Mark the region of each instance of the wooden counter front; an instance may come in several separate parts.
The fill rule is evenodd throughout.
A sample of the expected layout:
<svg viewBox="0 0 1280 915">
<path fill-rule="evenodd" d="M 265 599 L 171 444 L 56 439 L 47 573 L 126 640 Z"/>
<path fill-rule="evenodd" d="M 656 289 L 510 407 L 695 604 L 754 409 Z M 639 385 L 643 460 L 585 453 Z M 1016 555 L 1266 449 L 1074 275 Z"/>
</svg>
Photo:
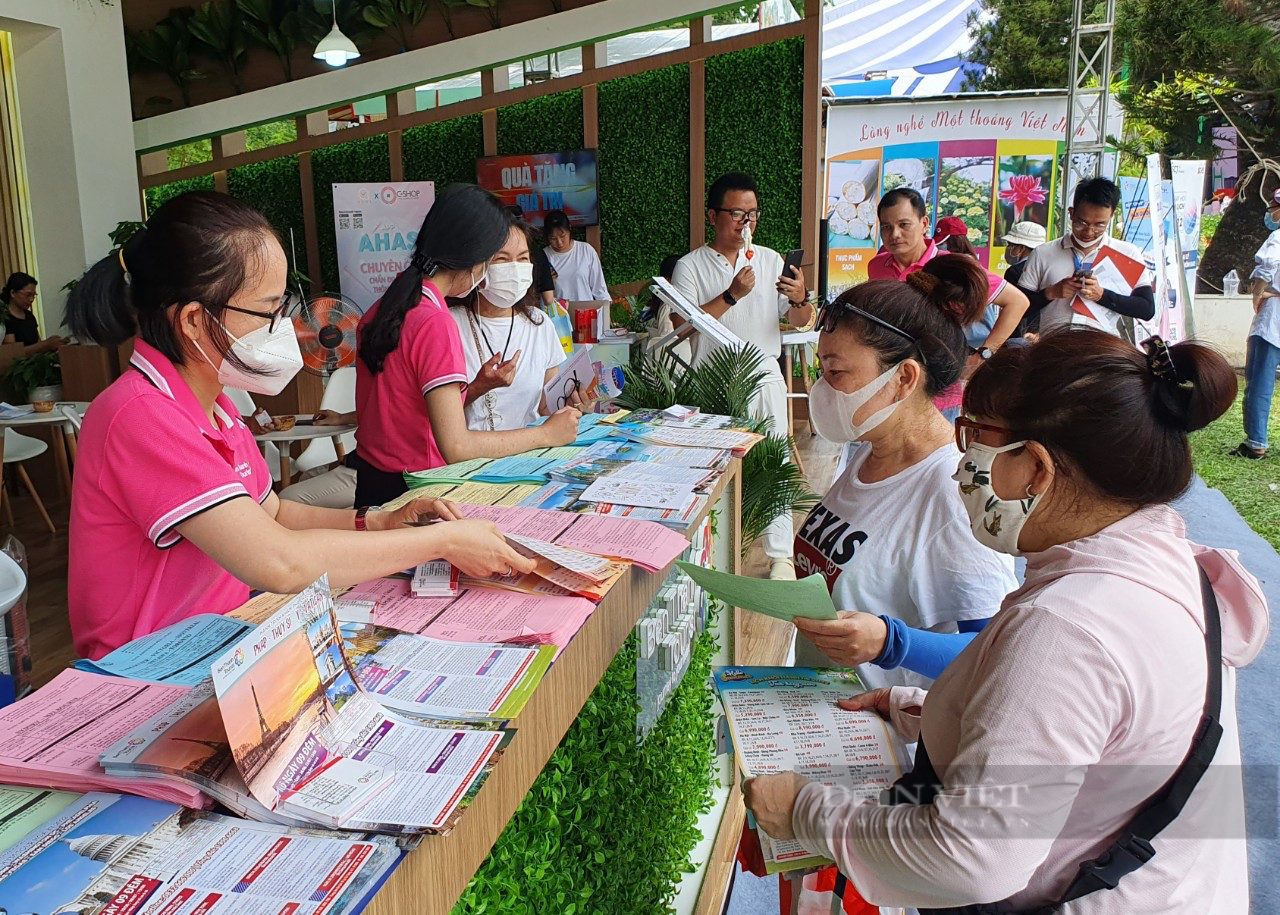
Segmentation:
<svg viewBox="0 0 1280 915">
<path fill-rule="evenodd" d="M 669 568 L 651 575 L 633 567 L 608 594 L 549 671 L 513 725 L 518 732 L 456 828 L 448 836 L 430 836 L 402 862 L 365 910 L 371 915 L 448 915 L 550 758 L 668 574 Z M 720 480 L 692 531 L 727 492 L 732 506 L 731 518 L 720 518 L 718 536 L 730 538 L 731 556 L 738 556 L 738 519 L 740 462 L 735 460 Z"/>
</svg>

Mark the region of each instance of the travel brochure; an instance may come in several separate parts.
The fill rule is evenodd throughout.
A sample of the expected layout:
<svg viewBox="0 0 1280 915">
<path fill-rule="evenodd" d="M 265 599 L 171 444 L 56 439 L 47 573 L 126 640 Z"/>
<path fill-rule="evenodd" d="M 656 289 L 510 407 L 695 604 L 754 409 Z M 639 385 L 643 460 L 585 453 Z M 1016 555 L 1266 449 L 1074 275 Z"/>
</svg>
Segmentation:
<svg viewBox="0 0 1280 915">
<path fill-rule="evenodd" d="M 325 814 L 325 822 L 374 831 L 448 831 L 472 785 L 485 778 L 508 734 L 500 730 L 436 727 L 400 716 L 379 704 L 354 677 L 345 658 L 327 582 L 321 578 L 213 663 L 213 682 L 231 751 L 253 797 L 273 812 L 289 800 L 288 812 L 305 816 L 309 809 Z M 334 770 L 334 757 L 370 764 L 359 773 Z M 330 781 L 308 786 L 307 779 L 323 770 Z M 390 782 L 377 791 L 364 790 L 371 780 Z"/>
<path fill-rule="evenodd" d="M 356 909 L 395 863 L 399 848 L 454 828 L 516 733 L 512 727 L 558 656 L 632 564 L 650 573 L 664 570 L 689 547 L 684 532 L 706 505 L 710 488 L 728 463 L 728 450 L 661 447 L 614 438 L 620 427 L 596 414 L 579 427 L 588 443 L 495 461 L 479 460 L 412 476 L 415 489 L 386 508 L 447 494 L 467 517 L 493 520 L 514 548 L 537 562 L 532 575 L 471 581 L 446 562 L 432 562 L 334 594 L 323 578 L 297 595 L 258 594 L 231 615 L 198 614 L 126 645 L 95 661 L 81 660 L 28 698 L 0 710 L 0 868 L 0 910 L 159 913 L 236 910 L 338 913 Z M 675 507 L 585 500 L 582 485 L 555 481 L 554 475 L 570 464 L 592 477 L 592 463 L 615 474 L 602 485 L 640 490 L 662 482 L 689 494 Z M 75 875 L 59 886 L 29 878 L 47 865 Z M 242 819 L 201 812 L 215 806 Z M 269 871 L 269 885 L 245 885 Z"/>
<path fill-rule="evenodd" d="M 779 667 L 714 667 L 713 680 L 726 713 L 738 765 L 744 778 L 793 771 L 829 786 L 842 786 L 865 798 L 875 798 L 901 776 L 908 761 L 904 746 L 885 721 L 872 711 L 846 711 L 836 701 L 866 691 L 853 670 Z M 776 840 L 756 828 L 769 874 L 829 865 L 832 861 L 810 854 L 797 840 Z"/>
<path fill-rule="evenodd" d="M 0 911 L 15 913 L 78 913 L 82 915 L 171 915 L 175 913 L 279 912 L 294 915 L 340 915 L 358 911 L 403 856 L 393 840 L 332 831 L 301 831 L 204 812 L 145 798 L 93 792 L 73 799 L 0 855 Z"/>
</svg>

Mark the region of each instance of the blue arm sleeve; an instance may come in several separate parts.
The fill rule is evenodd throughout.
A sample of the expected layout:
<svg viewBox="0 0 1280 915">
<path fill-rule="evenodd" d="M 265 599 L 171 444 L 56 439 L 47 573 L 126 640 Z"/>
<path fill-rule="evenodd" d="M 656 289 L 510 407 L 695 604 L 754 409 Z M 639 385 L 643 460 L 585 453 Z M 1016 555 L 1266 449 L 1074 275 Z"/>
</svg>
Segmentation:
<svg viewBox="0 0 1280 915">
<path fill-rule="evenodd" d="M 988 623 L 990 619 L 970 620 L 958 623 L 959 633 L 940 633 L 908 627 L 902 620 L 881 615 L 889 630 L 884 651 L 873 663 L 885 669 L 902 667 L 935 680 L 950 662 L 965 648 Z"/>
</svg>

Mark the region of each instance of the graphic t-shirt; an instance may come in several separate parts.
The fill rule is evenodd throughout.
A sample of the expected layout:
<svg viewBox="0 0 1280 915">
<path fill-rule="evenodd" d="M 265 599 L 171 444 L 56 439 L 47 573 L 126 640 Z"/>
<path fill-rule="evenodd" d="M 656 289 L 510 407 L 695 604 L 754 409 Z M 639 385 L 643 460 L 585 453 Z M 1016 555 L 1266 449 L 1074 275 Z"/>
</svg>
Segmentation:
<svg viewBox="0 0 1280 915">
<path fill-rule="evenodd" d="M 961 455 L 953 445 L 947 445 L 892 477 L 873 483 L 862 483 L 857 476 L 871 449 L 859 446 L 827 494 L 796 530 L 795 559 L 797 577 L 818 573 L 824 576 L 837 610 L 859 611 L 901 619 L 910 627 L 943 632 L 958 632 L 957 621 L 989 618 L 996 613 L 1004 596 L 1016 588 L 1012 557 L 992 551 L 975 540 L 955 482 L 951 479 Z M 857 668 L 868 688 L 899 685 L 926 686 L 932 681 L 902 668 L 887 670 L 868 663 Z M 801 634 L 796 641 L 796 663 L 801 666 L 832 667 L 832 662 Z"/>
</svg>

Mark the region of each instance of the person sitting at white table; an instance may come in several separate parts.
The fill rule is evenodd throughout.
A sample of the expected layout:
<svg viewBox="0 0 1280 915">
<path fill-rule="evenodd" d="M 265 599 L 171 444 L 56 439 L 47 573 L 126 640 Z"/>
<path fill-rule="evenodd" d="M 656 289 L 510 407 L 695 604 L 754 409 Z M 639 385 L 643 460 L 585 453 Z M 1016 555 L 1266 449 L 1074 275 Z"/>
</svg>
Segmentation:
<svg viewBox="0 0 1280 915">
<path fill-rule="evenodd" d="M 609 301 L 610 297 L 598 253 L 590 244 L 572 239 L 568 216 L 562 210 L 549 210 L 545 216 L 543 229 L 549 243 L 545 251 L 554 273 L 555 292 L 557 298 L 571 302 Z"/>
<path fill-rule="evenodd" d="M 524 428 L 549 413 L 542 394 L 544 386 L 552 380 L 566 355 L 551 321 L 534 302 L 532 292 L 534 266 L 531 260 L 531 231 L 523 221 L 513 217 L 506 243 L 490 261 L 485 280 L 466 297 L 450 301 L 449 313 L 459 328 L 468 381 L 464 401 L 467 424 L 472 430 L 493 431 Z"/>
<path fill-rule="evenodd" d="M 287 288 L 287 260 L 271 225 L 258 211 L 225 194 L 203 191 L 178 195 L 157 209 L 144 229 L 88 270 L 68 299 L 67 322 L 79 338 L 113 347 L 136 335 L 131 367 L 96 399 L 84 422 L 72 497 L 69 545 L 68 608 L 77 652 L 94 660 L 129 641 L 199 613 L 225 613 L 245 603 L 252 589 L 294 594 L 326 573 L 337 588 L 394 573 L 427 561 L 445 558 L 471 576 L 531 570 L 534 564 L 511 549 L 491 522 L 461 519 L 449 502 L 413 503 L 397 511 L 334 511 L 278 500 L 257 444 L 224 392 L 225 385 L 271 396 L 278 394 L 302 367 Z M 425 515 L 448 522 L 426 526 L 405 526 Z"/>
</svg>

